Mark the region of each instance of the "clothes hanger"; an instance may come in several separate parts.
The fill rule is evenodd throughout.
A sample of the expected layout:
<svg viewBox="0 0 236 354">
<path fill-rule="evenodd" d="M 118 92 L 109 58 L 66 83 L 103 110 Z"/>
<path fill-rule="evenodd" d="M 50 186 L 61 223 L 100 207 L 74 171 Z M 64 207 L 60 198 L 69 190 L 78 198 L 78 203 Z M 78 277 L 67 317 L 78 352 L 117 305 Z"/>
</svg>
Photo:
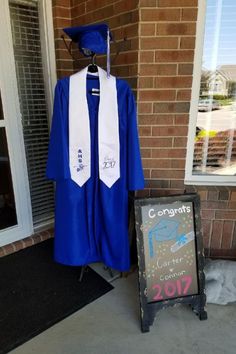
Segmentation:
<svg viewBox="0 0 236 354">
<path fill-rule="evenodd" d="M 98 68 L 95 62 L 96 54 L 97 53 L 92 52 L 91 54 L 92 64 L 91 62 L 88 66 L 88 71 L 87 69 L 88 74 L 98 73 Z M 100 95 L 100 90 L 98 89 L 93 88 L 93 89 L 89 91 L 90 94 L 98 96 Z M 93 76 L 88 79 L 97 80 L 98 76 L 96 75 L 97 76 Z"/>
<path fill-rule="evenodd" d="M 98 69 L 96 64 L 95 61 L 96 54 L 94 53 L 93 52 L 91 56 L 92 58 L 92 62 L 93 63 L 89 64 L 88 68 L 88 72 L 90 73 L 94 73 L 98 72 Z"/>
</svg>

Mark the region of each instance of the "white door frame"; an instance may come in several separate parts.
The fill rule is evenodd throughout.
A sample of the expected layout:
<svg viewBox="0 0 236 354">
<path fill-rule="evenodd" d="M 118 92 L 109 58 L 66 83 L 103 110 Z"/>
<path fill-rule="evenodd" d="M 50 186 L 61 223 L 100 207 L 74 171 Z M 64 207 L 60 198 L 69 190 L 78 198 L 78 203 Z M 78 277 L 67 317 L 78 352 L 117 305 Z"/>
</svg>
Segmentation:
<svg viewBox="0 0 236 354">
<path fill-rule="evenodd" d="M 17 217 L 18 224 L 0 231 L 0 246 L 2 246 L 29 236 L 33 234 L 33 228 L 31 202 L 24 143 L 21 121 L 21 116 L 18 93 L 13 47 L 9 8 L 9 4 L 8 0 L 0 0 L 0 31 L 1 35 L 0 46 L 0 75 L 1 93 L 4 116 L 4 120 L 0 120 L 0 127 L 5 127 L 6 131 L 11 171 Z M 47 95 L 49 111 L 51 115 L 51 111 L 53 96 L 53 88 L 56 82 L 55 55 L 53 31 L 52 11 L 51 0 L 40 0 L 40 4 L 39 8 L 40 12 L 42 40 L 42 48 L 44 60 L 44 70 L 46 70 L 49 80 L 49 86 L 47 80 Z"/>
</svg>

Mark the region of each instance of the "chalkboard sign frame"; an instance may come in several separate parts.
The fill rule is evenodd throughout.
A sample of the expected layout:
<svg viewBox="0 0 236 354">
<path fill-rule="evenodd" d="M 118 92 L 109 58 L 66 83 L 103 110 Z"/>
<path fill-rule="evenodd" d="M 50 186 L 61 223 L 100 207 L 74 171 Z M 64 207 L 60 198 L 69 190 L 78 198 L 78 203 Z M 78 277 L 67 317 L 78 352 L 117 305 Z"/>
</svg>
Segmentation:
<svg viewBox="0 0 236 354">
<path fill-rule="evenodd" d="M 206 302 L 205 287 L 204 262 L 204 253 L 201 229 L 200 204 L 200 199 L 198 195 L 194 193 L 190 194 L 178 195 L 164 197 L 135 199 L 135 215 L 137 247 L 138 254 L 139 274 L 140 306 L 141 328 L 141 332 L 149 332 L 150 328 L 149 328 L 153 323 L 156 316 L 157 312 L 168 307 L 177 305 L 178 304 L 189 304 L 194 312 L 197 314 L 200 320 L 207 320 L 207 313 L 205 308 Z M 188 296 L 172 298 L 156 302 L 148 302 L 147 293 L 147 284 L 145 264 L 144 241 L 142 227 L 142 206 L 151 206 L 174 203 L 175 202 L 191 202 L 193 206 L 193 214 L 195 238 L 197 268 L 198 290 L 198 294 Z"/>
</svg>

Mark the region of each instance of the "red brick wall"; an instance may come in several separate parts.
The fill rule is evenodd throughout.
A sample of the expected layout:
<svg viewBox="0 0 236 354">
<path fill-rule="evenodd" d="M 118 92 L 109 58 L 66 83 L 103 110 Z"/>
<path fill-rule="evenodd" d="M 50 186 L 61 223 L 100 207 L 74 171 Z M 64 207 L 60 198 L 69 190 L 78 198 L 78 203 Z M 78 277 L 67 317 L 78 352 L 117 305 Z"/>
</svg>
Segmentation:
<svg viewBox="0 0 236 354">
<path fill-rule="evenodd" d="M 111 73 L 116 76 L 124 78 L 129 82 L 133 89 L 137 90 L 138 47 L 138 24 L 139 20 L 138 15 L 138 0 L 90 0 L 84 1 L 76 0 L 72 0 L 72 7 L 71 11 L 72 19 L 72 25 L 75 26 L 104 22 L 108 24 L 112 32 L 115 42 L 111 44 Z M 74 63 L 74 69 L 77 70 L 79 68 L 88 64 L 88 59 L 84 59 L 80 54 L 80 60 Z M 97 59 L 97 63 L 106 68 L 106 58 L 99 56 Z M 119 55 L 115 56 L 118 51 Z M 76 50 L 78 58 L 78 50 Z"/>
<path fill-rule="evenodd" d="M 72 26 L 71 15 L 71 0 L 52 0 L 53 14 L 54 33 L 55 41 L 56 61 L 57 73 L 58 78 L 60 78 L 72 74 L 74 70 L 73 65 L 73 61 L 67 50 L 61 37 L 64 32 L 62 30 L 63 28 Z M 69 45 L 69 39 L 65 38 L 66 41 Z"/>
<path fill-rule="evenodd" d="M 235 224 L 236 216 L 236 188 L 218 187 L 208 187 L 195 189 L 200 193 L 202 201 L 201 203 L 202 207 L 202 222 L 205 252 L 209 256 L 213 257 L 236 258 L 236 228 Z"/>
<path fill-rule="evenodd" d="M 200 195 L 202 203 L 202 220 L 204 244 L 207 256 L 226 257 L 236 257 L 236 188 L 184 186 L 184 175 L 189 114 L 193 67 L 193 62 L 198 4 L 198 0 L 63 0 L 52 0 L 53 9 L 57 72 L 58 78 L 71 74 L 80 67 L 87 65 L 88 61 L 81 56 L 75 45 L 73 53 L 79 60 L 74 62 L 68 53 L 61 38 L 63 32 L 61 28 L 106 21 L 113 32 L 116 43 L 111 45 L 112 53 L 112 74 L 127 79 L 137 95 L 139 128 L 142 157 L 146 180 L 146 189 L 138 194 L 142 196 L 159 196 L 180 193 L 187 191 L 197 191 Z M 0 256 L 10 253 L 51 236 L 51 232 L 38 235 L 0 248 Z M 98 58 L 98 65 L 105 65 L 105 58 Z M 121 53 L 115 58 L 116 50 Z"/>
<path fill-rule="evenodd" d="M 147 184 L 145 195 L 154 196 L 182 193 L 185 188 L 183 180 L 184 176 L 190 100 L 192 80 L 197 12 L 197 0 L 175 0 L 169 1 L 159 0 L 156 7 L 156 1 L 142 0 L 140 4 L 140 41 L 138 89 L 139 130 L 142 150 L 143 162 Z"/>
<path fill-rule="evenodd" d="M 198 0 L 140 0 L 140 44 L 138 78 L 138 99 L 140 140 L 147 187 L 140 195 L 149 196 L 159 196 L 180 193 L 187 191 L 195 191 L 200 194 L 202 203 L 202 220 L 204 244 L 208 256 L 236 257 L 236 188 L 184 186 L 185 163 L 192 81 Z"/>
<path fill-rule="evenodd" d="M 111 72 L 112 74 L 126 79 L 135 91 L 137 88 L 138 50 L 138 26 L 139 20 L 138 13 L 138 0 L 89 0 L 85 1 L 79 0 L 53 0 L 54 31 L 55 35 L 56 51 L 57 69 L 58 77 L 62 77 L 68 75 L 89 63 L 88 59 L 84 58 L 79 52 L 75 44 L 73 47 L 73 56 L 79 60 L 73 61 L 65 48 L 61 35 L 65 35 L 62 30 L 64 27 L 86 25 L 86 24 L 106 22 L 109 26 L 116 41 L 111 44 L 111 57 L 112 67 Z M 97 61 L 98 64 L 105 67 L 106 63 L 105 57 L 98 56 Z M 70 41 L 65 37 L 68 43 Z M 116 56 L 117 52 L 121 53 Z"/>
<path fill-rule="evenodd" d="M 116 45 L 112 44 L 112 73 L 128 80 L 137 94 L 139 128 L 141 148 L 146 181 L 146 189 L 138 194 L 142 196 L 157 196 L 180 193 L 187 191 L 196 191 L 200 194 L 202 202 L 202 220 L 204 243 L 207 255 L 213 256 L 236 257 L 236 188 L 230 188 L 184 186 L 184 175 L 192 80 L 198 0 L 103 0 L 53 0 L 53 6 L 58 77 L 69 74 L 88 64 L 87 60 L 82 57 L 74 45 L 74 55 L 80 59 L 75 62 L 69 56 L 60 37 L 63 33 L 61 29 L 66 26 L 74 26 L 106 21 L 110 27 L 116 41 Z M 98 64 L 105 66 L 105 58 L 98 58 Z M 117 50 L 121 53 L 114 59 Z"/>
</svg>

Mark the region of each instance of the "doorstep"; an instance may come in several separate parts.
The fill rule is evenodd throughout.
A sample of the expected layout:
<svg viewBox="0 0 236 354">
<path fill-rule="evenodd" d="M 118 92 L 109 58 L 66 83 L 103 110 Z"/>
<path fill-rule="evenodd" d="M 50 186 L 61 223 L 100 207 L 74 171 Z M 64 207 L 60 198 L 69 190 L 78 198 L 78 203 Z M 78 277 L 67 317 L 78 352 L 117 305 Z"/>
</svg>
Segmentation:
<svg viewBox="0 0 236 354">
<path fill-rule="evenodd" d="M 50 229 L 39 232 L 36 233 L 28 237 L 9 244 L 4 246 L 0 247 L 0 257 L 3 257 L 21 250 L 39 243 L 44 241 L 50 238 L 54 237 L 54 230 L 55 229 L 51 228 Z"/>
</svg>

